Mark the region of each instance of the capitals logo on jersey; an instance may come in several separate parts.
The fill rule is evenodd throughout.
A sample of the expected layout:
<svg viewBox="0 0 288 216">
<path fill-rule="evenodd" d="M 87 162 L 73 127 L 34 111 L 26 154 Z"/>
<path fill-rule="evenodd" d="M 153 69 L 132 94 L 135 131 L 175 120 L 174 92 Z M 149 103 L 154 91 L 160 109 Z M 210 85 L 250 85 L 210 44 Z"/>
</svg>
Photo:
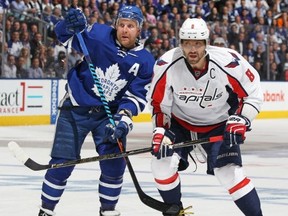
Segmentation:
<svg viewBox="0 0 288 216">
<path fill-rule="evenodd" d="M 107 68 L 105 74 L 102 69 L 97 67 L 96 66 L 95 71 L 100 82 L 104 93 L 106 98 L 108 102 L 114 100 L 117 94 L 127 83 L 128 82 L 124 79 L 119 79 L 120 73 L 119 67 L 117 63 L 116 63 Z M 91 89 L 95 92 L 96 95 L 100 97 L 100 95 L 98 89 L 96 85 L 93 85 L 95 86 Z"/>
<path fill-rule="evenodd" d="M 159 59 L 156 64 L 159 66 L 164 66 L 162 65 L 169 64 L 167 62 L 161 59 Z"/>
<path fill-rule="evenodd" d="M 238 66 L 239 64 L 240 58 L 235 54 L 230 52 L 230 53 L 233 57 L 234 58 L 233 61 L 232 61 L 227 65 L 224 67 L 230 68 L 234 68 Z"/>
</svg>

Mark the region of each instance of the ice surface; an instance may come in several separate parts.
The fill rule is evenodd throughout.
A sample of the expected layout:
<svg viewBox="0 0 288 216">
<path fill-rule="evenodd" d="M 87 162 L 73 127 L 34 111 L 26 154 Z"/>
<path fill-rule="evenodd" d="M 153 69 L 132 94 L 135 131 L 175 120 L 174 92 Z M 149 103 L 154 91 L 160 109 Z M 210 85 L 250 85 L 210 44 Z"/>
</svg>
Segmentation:
<svg viewBox="0 0 288 216">
<path fill-rule="evenodd" d="M 50 148 L 53 138 L 54 126 L 26 126 L 0 127 L 0 216 L 37 216 L 40 202 L 41 185 L 45 171 L 33 171 L 27 168 L 14 158 L 7 146 L 8 142 L 14 140 L 35 160 L 40 163 L 46 164 L 49 159 Z M 247 134 L 246 144 L 242 145 L 243 163 L 247 174 L 251 179 L 258 191 L 262 204 L 264 216 L 286 216 L 288 211 L 288 135 L 287 131 L 288 125 L 288 119 L 278 120 L 254 120 L 253 125 L 253 130 Z M 194 172 L 195 167 L 192 162 L 190 167 L 185 171 L 181 173 L 183 200 L 184 206 L 193 205 L 194 216 L 239 216 L 243 215 L 234 204 L 225 190 L 220 186 L 215 177 L 205 174 L 206 165 L 198 163 L 198 170 Z M 56 210 L 56 216 L 97 216 L 99 207 L 97 188 L 99 173 L 98 162 L 77 165 L 68 182 L 67 188 Z M 128 171 L 126 170 L 122 193 L 117 208 L 123 216 L 155 216 L 162 214 L 144 205 L 139 199 Z M 150 168 L 150 153 L 129 157 L 144 192 L 156 199 L 160 199 L 154 183 Z M 128 147 L 131 149 L 148 147 L 150 145 L 151 127 L 150 123 L 138 123 L 134 125 L 134 130 L 129 137 Z M 82 157 L 90 157 L 96 155 L 90 136 L 88 136 L 82 152 Z"/>
</svg>

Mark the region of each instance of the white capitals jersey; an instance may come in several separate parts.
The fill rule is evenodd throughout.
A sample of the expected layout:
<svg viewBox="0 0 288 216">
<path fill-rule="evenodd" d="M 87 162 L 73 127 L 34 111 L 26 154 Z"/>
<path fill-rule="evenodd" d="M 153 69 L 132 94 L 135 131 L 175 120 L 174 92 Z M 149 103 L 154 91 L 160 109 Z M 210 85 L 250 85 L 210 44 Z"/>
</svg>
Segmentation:
<svg viewBox="0 0 288 216">
<path fill-rule="evenodd" d="M 231 49 L 223 48 L 212 46 L 207 46 L 207 61 L 206 70 L 201 72 L 194 71 L 183 55 L 182 49 L 178 47 L 171 50 L 166 53 L 158 59 L 154 66 L 154 75 L 148 97 L 149 102 L 152 107 L 153 121 L 155 127 L 169 127 L 171 116 L 184 127 L 192 131 L 199 132 L 207 132 L 218 126 L 226 121 L 228 116 L 236 113 L 244 116 L 252 121 L 259 112 L 263 101 L 263 94 L 260 85 L 260 81 L 258 72 L 237 52 Z"/>
</svg>

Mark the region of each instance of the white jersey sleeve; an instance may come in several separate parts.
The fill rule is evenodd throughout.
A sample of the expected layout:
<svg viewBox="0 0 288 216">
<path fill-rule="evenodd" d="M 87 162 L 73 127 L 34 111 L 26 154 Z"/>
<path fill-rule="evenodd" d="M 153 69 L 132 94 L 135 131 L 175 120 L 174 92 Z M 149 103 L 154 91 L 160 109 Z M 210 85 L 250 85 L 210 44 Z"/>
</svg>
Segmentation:
<svg viewBox="0 0 288 216">
<path fill-rule="evenodd" d="M 172 76 L 168 76 L 167 71 L 176 59 L 183 58 L 181 49 L 175 48 L 165 53 L 155 64 L 154 67 L 154 72 L 150 90 L 147 95 L 147 100 L 151 106 L 153 119 L 153 123 L 155 127 L 164 127 L 168 128 L 170 125 L 170 121 L 172 109 L 173 101 L 173 87 L 172 89 L 173 78 Z"/>
<path fill-rule="evenodd" d="M 263 93 L 260 84 L 260 79 L 259 74 L 253 66 L 249 64 L 247 60 L 237 52 L 231 49 L 220 48 L 211 46 L 208 46 L 208 52 L 212 54 L 210 54 L 210 60 L 215 62 L 221 66 L 227 73 L 227 77 L 230 85 L 233 90 L 237 95 L 239 99 L 240 105 L 237 111 L 237 114 L 240 114 L 246 117 L 251 121 L 257 116 L 260 111 L 263 101 Z"/>
</svg>

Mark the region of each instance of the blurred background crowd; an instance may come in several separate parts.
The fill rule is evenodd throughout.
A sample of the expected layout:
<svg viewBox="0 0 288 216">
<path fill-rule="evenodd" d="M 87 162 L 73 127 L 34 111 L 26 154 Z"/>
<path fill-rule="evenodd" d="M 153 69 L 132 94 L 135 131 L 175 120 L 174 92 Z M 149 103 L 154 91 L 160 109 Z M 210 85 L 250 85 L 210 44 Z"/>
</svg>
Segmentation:
<svg viewBox="0 0 288 216">
<path fill-rule="evenodd" d="M 1 52 L 0 61 L 1 78 L 65 78 L 69 69 L 82 60 L 82 56 L 73 49 L 67 50 L 57 41 L 53 29 L 58 20 L 64 17 L 70 7 L 77 7 L 82 9 L 87 18 L 89 24 L 98 23 L 113 25 L 118 9 L 123 5 L 136 5 L 140 7 L 145 18 L 140 38 L 146 49 L 150 51 L 156 59 L 170 49 L 178 46 L 178 30 L 186 18 L 200 17 L 207 21 L 210 31 L 210 44 L 230 48 L 236 50 L 248 60 L 258 71 L 262 81 L 288 81 L 288 51 L 287 47 L 288 25 L 288 0 L 144 0 L 46 0 L 0 0 L 0 44 Z"/>
</svg>

